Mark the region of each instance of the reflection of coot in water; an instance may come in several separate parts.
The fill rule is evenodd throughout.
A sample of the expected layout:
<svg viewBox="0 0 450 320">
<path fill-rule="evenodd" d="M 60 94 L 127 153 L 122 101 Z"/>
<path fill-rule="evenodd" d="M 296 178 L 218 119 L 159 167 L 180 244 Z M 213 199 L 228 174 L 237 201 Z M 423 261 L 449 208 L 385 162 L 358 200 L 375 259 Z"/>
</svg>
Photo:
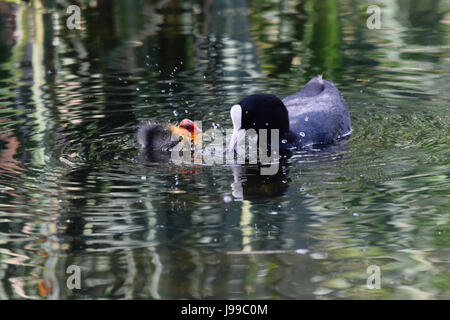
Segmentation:
<svg viewBox="0 0 450 320">
<path fill-rule="evenodd" d="M 289 171 L 291 165 L 297 165 L 288 160 L 295 154 L 288 152 L 282 152 L 283 156 L 280 159 L 279 167 L 277 173 L 273 175 L 265 175 L 261 174 L 261 165 L 236 165 L 232 166 L 234 181 L 231 186 L 233 196 L 238 199 L 259 202 L 284 195 L 288 189 L 291 179 Z M 320 166 L 330 162 L 341 161 L 347 159 L 348 139 L 343 139 L 334 144 L 323 146 L 319 149 L 312 149 L 301 151 L 301 155 L 297 153 L 297 157 L 307 161 L 307 166 Z"/>
<path fill-rule="evenodd" d="M 289 176 L 289 172 L 287 164 L 280 163 L 280 167 L 276 174 L 272 175 L 261 175 L 260 166 L 252 166 L 234 165 L 232 168 L 234 178 L 234 182 L 231 186 L 233 195 L 235 198 L 257 202 L 262 202 L 268 199 L 278 197 L 284 195 L 288 188 L 290 179 Z"/>
</svg>

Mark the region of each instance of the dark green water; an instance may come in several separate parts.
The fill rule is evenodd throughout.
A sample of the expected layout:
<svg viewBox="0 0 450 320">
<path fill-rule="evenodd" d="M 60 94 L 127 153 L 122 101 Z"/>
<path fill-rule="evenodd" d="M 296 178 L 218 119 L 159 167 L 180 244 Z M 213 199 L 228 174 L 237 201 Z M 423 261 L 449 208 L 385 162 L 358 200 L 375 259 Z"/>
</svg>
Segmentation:
<svg viewBox="0 0 450 320">
<path fill-rule="evenodd" d="M 446 0 L 373 1 L 382 8 L 381 30 L 367 29 L 366 0 L 281 1 L 113 1 L 105 0 L 83 1 L 81 31 L 66 28 L 66 2 L 30 0 L 28 4 L 0 1 L 0 299 L 164 298 L 323 299 L 450 299 L 450 185 L 449 181 L 450 29 L 450 5 Z M 299 152 L 286 162 L 276 176 L 262 177 L 253 167 L 207 166 L 181 166 L 170 163 L 142 163 L 137 156 L 136 127 L 145 120 L 174 123 L 186 117 L 203 121 L 204 128 L 230 129 L 229 108 L 250 93 L 267 92 L 283 97 L 297 91 L 317 73 L 335 82 L 349 104 L 354 132 L 349 140 L 329 149 L 313 152 Z M 68 290 L 66 268 L 72 264 L 81 267 L 81 290 Z M 381 269 L 381 289 L 367 289 L 367 267 L 375 264 Z M 243 186 L 243 199 L 232 196 L 236 186 Z"/>
</svg>

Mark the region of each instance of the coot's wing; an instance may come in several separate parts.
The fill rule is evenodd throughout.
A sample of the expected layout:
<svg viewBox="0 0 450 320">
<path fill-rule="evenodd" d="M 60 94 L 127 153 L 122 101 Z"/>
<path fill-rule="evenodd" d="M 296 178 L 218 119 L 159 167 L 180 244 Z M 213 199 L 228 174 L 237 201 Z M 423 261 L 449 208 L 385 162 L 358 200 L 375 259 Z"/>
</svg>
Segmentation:
<svg viewBox="0 0 450 320">
<path fill-rule="evenodd" d="M 325 83 L 321 75 L 319 75 L 310 80 L 300 91 L 283 99 L 283 103 L 287 106 L 288 105 L 293 105 L 299 102 L 298 101 L 298 100 L 303 98 L 316 96 L 320 94 L 324 91 L 325 87 Z"/>
<path fill-rule="evenodd" d="M 302 90 L 295 94 L 286 97 L 283 101 L 289 111 L 290 129 L 296 136 L 298 143 L 300 146 L 328 144 L 350 133 L 351 129 L 349 111 L 346 102 L 332 81 L 324 80 L 319 76 L 309 81 Z"/>
</svg>

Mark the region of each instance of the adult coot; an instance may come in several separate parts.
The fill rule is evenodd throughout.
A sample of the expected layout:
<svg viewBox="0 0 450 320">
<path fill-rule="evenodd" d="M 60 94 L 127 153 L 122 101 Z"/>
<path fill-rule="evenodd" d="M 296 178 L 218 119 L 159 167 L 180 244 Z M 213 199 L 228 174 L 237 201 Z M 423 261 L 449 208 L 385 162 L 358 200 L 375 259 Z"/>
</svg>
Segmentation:
<svg viewBox="0 0 450 320">
<path fill-rule="evenodd" d="M 255 129 L 257 133 L 261 129 L 279 129 L 280 149 L 302 148 L 313 145 L 326 145 L 351 134 L 350 116 L 347 104 L 342 95 L 332 81 L 322 80 L 322 76 L 317 76 L 309 81 L 302 90 L 281 100 L 274 95 L 268 94 L 254 94 L 246 97 L 231 108 L 230 112 L 233 123 L 233 133 L 230 144 L 230 150 L 235 150 L 238 142 L 245 134 L 246 129 Z"/>
</svg>

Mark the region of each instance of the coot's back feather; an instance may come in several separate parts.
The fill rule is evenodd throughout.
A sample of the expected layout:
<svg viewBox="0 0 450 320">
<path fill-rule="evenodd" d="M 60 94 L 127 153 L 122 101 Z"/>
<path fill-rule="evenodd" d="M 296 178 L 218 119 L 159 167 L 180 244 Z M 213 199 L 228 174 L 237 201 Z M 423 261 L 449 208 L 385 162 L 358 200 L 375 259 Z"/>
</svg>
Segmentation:
<svg viewBox="0 0 450 320">
<path fill-rule="evenodd" d="M 290 131 L 295 134 L 299 145 L 304 146 L 329 144 L 338 139 L 351 133 L 350 114 L 345 100 L 332 81 L 323 80 L 321 76 L 317 76 L 308 82 L 303 89 L 296 93 L 287 97 L 282 100 L 288 110 Z"/>
</svg>

